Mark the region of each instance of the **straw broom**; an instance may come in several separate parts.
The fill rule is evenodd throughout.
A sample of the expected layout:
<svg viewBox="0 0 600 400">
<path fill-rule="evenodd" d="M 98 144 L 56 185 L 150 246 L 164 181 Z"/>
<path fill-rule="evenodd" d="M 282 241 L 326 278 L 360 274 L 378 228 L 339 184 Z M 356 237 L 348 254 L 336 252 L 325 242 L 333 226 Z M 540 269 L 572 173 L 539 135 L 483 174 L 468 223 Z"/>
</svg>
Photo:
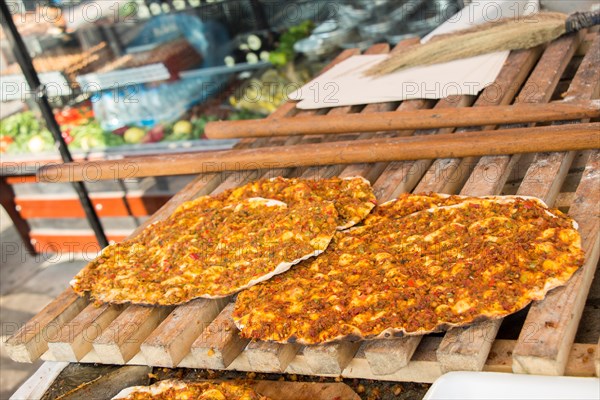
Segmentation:
<svg viewBox="0 0 600 400">
<path fill-rule="evenodd" d="M 600 24 L 600 10 L 592 12 L 579 12 L 569 15 L 552 12 L 543 12 L 531 16 L 516 18 L 507 18 L 479 25 L 452 33 L 434 37 L 430 42 L 413 46 L 407 50 L 393 55 L 365 72 L 366 76 L 379 76 L 403 69 L 424 65 L 436 64 L 498 51 L 524 49 L 531 48 L 551 41 L 566 33 L 575 32 L 585 28 Z"/>
</svg>

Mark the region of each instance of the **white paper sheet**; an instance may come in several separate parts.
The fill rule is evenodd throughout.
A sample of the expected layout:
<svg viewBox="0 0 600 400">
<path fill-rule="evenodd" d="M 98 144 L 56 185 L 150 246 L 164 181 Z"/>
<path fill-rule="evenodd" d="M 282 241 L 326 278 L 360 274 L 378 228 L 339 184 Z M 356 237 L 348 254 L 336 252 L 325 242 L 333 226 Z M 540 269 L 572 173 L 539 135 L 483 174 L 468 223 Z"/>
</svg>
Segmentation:
<svg viewBox="0 0 600 400">
<path fill-rule="evenodd" d="M 508 50 L 434 65 L 411 68 L 376 78 L 364 76 L 364 71 L 385 59 L 389 55 L 366 55 L 354 56 L 335 66 L 328 71 L 289 95 L 290 100 L 301 100 L 296 106 L 301 109 L 312 109 L 415 99 L 437 99 L 452 95 L 475 95 L 494 82 L 508 56 Z M 436 34 L 446 33 L 486 21 L 513 16 L 529 14 L 538 10 L 537 0 L 495 0 L 473 2 L 443 24 L 421 41 L 424 42 Z"/>
</svg>

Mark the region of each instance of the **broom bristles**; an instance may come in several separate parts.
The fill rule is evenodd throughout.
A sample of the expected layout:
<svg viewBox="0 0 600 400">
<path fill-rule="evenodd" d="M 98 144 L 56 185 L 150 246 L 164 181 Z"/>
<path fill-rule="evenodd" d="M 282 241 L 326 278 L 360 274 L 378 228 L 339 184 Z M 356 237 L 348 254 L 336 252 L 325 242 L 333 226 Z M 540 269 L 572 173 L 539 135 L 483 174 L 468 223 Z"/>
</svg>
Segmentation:
<svg viewBox="0 0 600 400">
<path fill-rule="evenodd" d="M 480 25 L 453 33 L 441 35 L 424 44 L 420 44 L 410 47 L 407 51 L 393 55 L 365 72 L 366 76 L 379 76 L 399 70 L 422 65 L 436 64 L 498 51 L 524 49 L 531 48 L 553 40 L 566 32 L 565 23 L 567 15 L 560 13 L 540 13 L 532 16 L 517 19 L 509 18 Z"/>
</svg>

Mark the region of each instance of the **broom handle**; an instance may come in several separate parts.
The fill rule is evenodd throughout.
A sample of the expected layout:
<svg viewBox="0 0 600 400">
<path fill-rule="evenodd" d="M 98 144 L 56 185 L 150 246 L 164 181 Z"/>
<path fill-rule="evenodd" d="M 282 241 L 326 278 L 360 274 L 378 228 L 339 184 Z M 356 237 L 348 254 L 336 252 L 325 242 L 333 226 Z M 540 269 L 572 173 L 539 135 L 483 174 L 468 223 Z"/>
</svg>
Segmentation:
<svg viewBox="0 0 600 400">
<path fill-rule="evenodd" d="M 486 131 L 391 138 L 384 138 L 246 149 L 153 156 L 91 162 L 78 162 L 44 166 L 38 172 L 37 176 L 40 181 L 53 182 L 112 179 L 122 179 L 136 177 L 206 173 L 261 169 L 272 169 L 311 166 L 444 158 L 458 158 L 474 156 L 594 149 L 600 145 L 600 123 L 582 123 L 528 128 L 520 128 Z"/>
<path fill-rule="evenodd" d="M 582 29 L 591 27 L 600 24 L 600 9 L 595 11 L 583 12 L 576 12 L 569 15 L 565 22 L 566 33 L 576 32 Z"/>
</svg>

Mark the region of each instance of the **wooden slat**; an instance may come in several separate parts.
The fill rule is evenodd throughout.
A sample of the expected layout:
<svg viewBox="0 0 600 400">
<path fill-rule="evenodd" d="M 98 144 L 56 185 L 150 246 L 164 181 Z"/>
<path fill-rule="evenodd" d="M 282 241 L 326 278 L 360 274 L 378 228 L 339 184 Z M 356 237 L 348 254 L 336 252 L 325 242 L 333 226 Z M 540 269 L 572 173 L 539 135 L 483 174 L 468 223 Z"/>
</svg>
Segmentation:
<svg viewBox="0 0 600 400">
<path fill-rule="evenodd" d="M 362 348 L 371 370 L 374 375 L 383 375 L 392 374 L 408 365 L 422 338 L 421 336 L 410 336 L 396 339 L 370 341 L 365 343 Z"/>
<path fill-rule="evenodd" d="M 141 350 L 147 362 L 152 366 L 175 367 L 189 352 L 192 344 L 200 334 L 215 318 L 227 303 L 229 298 L 221 299 L 197 299 L 176 308 L 151 334 L 141 345 Z"/>
<path fill-rule="evenodd" d="M 330 374 L 339 375 L 352 359 L 360 347 L 360 343 L 356 342 L 342 342 L 313 346 L 309 346 L 305 347 L 303 353 L 306 360 L 309 365 L 312 372 L 317 375 Z"/>
<path fill-rule="evenodd" d="M 289 364 L 294 358 L 302 346 L 295 344 L 289 344 L 277 346 L 272 346 L 272 343 L 264 342 L 250 342 L 247 346 L 244 352 L 248 360 L 250 366 L 254 371 L 261 372 L 284 372 Z"/>
<path fill-rule="evenodd" d="M 390 138 L 379 138 L 362 140 L 336 141 L 326 145 L 322 143 L 302 144 L 294 146 L 276 146 L 257 149 L 233 150 L 206 152 L 202 154 L 202 158 L 188 153 L 174 156 L 172 160 L 177 166 L 165 164 L 167 160 L 162 156 L 146 157 L 140 164 L 136 176 L 162 176 L 177 173 L 193 174 L 202 171 L 202 163 L 214 163 L 221 171 L 233 171 L 277 168 L 300 167 L 359 163 L 444 158 L 527 153 L 547 151 L 559 151 L 582 150 L 595 148 L 598 138 L 597 124 L 593 123 L 529 128 L 521 128 L 467 132 L 460 135 L 443 135 Z M 60 169 L 72 169 L 74 180 L 81 180 L 82 176 L 78 173 L 84 164 L 63 164 L 51 168 Z M 119 169 L 124 167 L 124 162 L 117 160 L 101 161 L 107 169 Z M 101 179 L 109 179 L 109 174 L 103 174 Z M 472 142 L 477 142 L 479 146 L 471 146 Z"/>
<path fill-rule="evenodd" d="M 94 304 L 89 304 L 80 314 L 61 328 L 58 337 L 51 339 L 48 344 L 50 350 L 56 358 L 64 361 L 77 362 L 92 349 L 92 341 L 122 312 L 123 306 L 111 306 L 106 304 L 98 306 Z"/>
<path fill-rule="evenodd" d="M 104 330 L 100 336 L 93 341 L 93 347 L 103 363 L 110 364 L 124 364 L 132 358 L 140 349 L 142 343 L 170 312 L 172 308 L 166 307 L 148 307 L 136 305 L 132 305 L 126 309 Z"/>
<path fill-rule="evenodd" d="M 436 358 L 436 350 L 442 339 L 438 337 L 425 336 L 416 352 L 407 366 L 387 375 L 376 375 L 370 370 L 366 360 L 360 353 L 354 358 L 342 374 L 346 378 L 357 378 L 409 382 L 433 382 L 443 374 L 440 364 Z M 482 371 L 495 372 L 509 372 L 512 361 L 511 355 L 516 343 L 514 340 L 496 340 L 493 344 L 487 360 Z M 593 360 L 589 356 L 589 350 L 591 345 L 575 344 L 570 352 L 568 366 L 568 376 L 593 376 L 594 372 Z"/>
<path fill-rule="evenodd" d="M 432 336 L 425 336 L 407 366 L 389 374 L 381 375 L 374 374 L 361 348 L 341 374 L 321 374 L 322 376 L 371 379 L 406 382 L 432 382 L 443 374 L 441 366 L 436 357 L 436 350 L 443 338 Z M 565 372 L 565 376 L 575 376 L 590 377 L 595 375 L 594 358 L 595 344 L 582 344 L 576 343 L 571 347 Z M 512 353 L 517 342 L 513 340 L 495 340 L 482 370 L 493 372 L 511 372 Z M 299 352 L 288 365 L 285 371 L 286 374 L 296 374 L 309 375 L 314 374 L 303 352 Z M 215 368 L 240 371 L 255 371 L 248 361 L 247 353 L 242 351 L 227 368 Z M 186 368 L 209 368 L 195 363 L 192 357 L 188 354 L 178 366 Z M 96 352 L 93 350 L 80 361 L 86 363 L 97 363 L 101 361 Z M 143 354 L 139 353 L 126 364 L 131 365 L 145 365 Z M 44 355 L 44 359 L 54 360 L 49 352 Z"/>
<path fill-rule="evenodd" d="M 565 35 L 548 45 L 534 70 L 517 97 L 516 102 L 521 104 L 528 103 L 546 103 L 550 101 L 554 90 L 557 86 L 563 74 L 567 68 L 577 48 L 581 43 L 583 36 L 582 32 Z M 588 98 L 578 96 L 576 100 L 584 100 Z"/>
<path fill-rule="evenodd" d="M 57 337 L 60 333 L 60 328 L 66 323 L 73 319 L 80 311 L 84 309 L 87 303 L 87 299 L 78 296 L 73 290 L 69 288 L 60 295 L 35 316 L 24 325 L 5 342 L 5 347 L 11 359 L 15 361 L 31 363 L 38 359 L 48 348 L 47 342 L 49 338 Z"/>
<path fill-rule="evenodd" d="M 590 47 L 590 49 L 585 56 L 575 76 L 570 84 L 567 92 L 564 97 L 564 101 L 577 100 L 583 96 L 583 99 L 590 98 L 598 98 L 600 90 L 600 71 L 598 68 L 600 61 L 600 35 L 596 34 L 595 38 Z"/>
<path fill-rule="evenodd" d="M 329 113 L 325 116 L 298 117 L 292 120 L 287 119 L 223 121 L 210 122 L 206 127 L 208 137 L 215 139 L 304 135 L 322 135 L 343 134 L 353 132 L 368 132 L 402 130 L 433 129 L 479 126 L 487 124 L 507 124 L 572 120 L 597 117 L 600 113 L 597 101 L 580 101 L 574 102 L 555 102 L 542 105 L 534 103 L 522 103 L 515 105 L 502 105 L 482 107 L 482 110 L 467 109 L 459 113 L 450 108 L 441 110 L 418 110 L 402 112 L 384 112 L 379 115 L 352 114 L 341 118 L 337 113 Z"/>
<path fill-rule="evenodd" d="M 217 369 L 226 369 L 231 363 L 244 349 L 249 341 L 240 337 L 237 328 L 233 322 L 231 316 L 234 306 L 232 302 L 223 309 L 223 310 L 215 320 L 208 326 L 191 346 L 191 350 L 192 360 L 190 361 L 194 367 L 200 368 Z"/>
<path fill-rule="evenodd" d="M 442 338 L 431 336 L 425 336 L 421 342 L 414 355 L 406 367 L 398 369 L 394 372 L 386 375 L 377 375 L 370 369 L 366 358 L 359 352 L 349 364 L 341 375 L 346 378 L 357 378 L 409 382 L 433 382 L 443 374 L 441 366 L 436 357 L 436 350 L 439 346 Z M 482 371 L 510 373 L 511 369 L 512 354 L 517 342 L 513 340 L 495 340 Z M 594 375 L 594 362 L 590 352 L 594 345 L 584 344 L 574 344 L 570 350 L 566 372 L 568 376 L 578 376 L 589 377 Z M 290 366 L 299 369 L 300 360 L 295 360 Z"/>
<path fill-rule="evenodd" d="M 582 237 L 582 245 L 586 253 L 586 261 L 583 267 L 575 273 L 565 286 L 551 291 L 544 300 L 533 304 L 524 323 L 535 327 L 534 339 L 527 338 L 522 331 L 513 355 L 513 371 L 520 373 L 533 373 L 551 375 L 563 375 L 570 347 L 573 342 L 589 289 L 597 266 L 600 244 L 598 233 L 600 225 L 600 212 L 598 208 L 600 201 L 600 192 L 598 188 L 598 172 L 600 168 L 600 151 L 596 151 L 591 155 L 576 193 L 576 197 L 569 211 L 569 215 L 579 223 L 579 230 Z"/>
<path fill-rule="evenodd" d="M 594 345 L 586 344 L 576 343 L 572 345 L 569 353 L 567 365 L 565 371 L 565 376 L 572 376 L 589 377 L 594 375 L 594 368 L 590 350 L 594 350 Z M 496 340 L 493 344 L 490 352 L 483 369 L 484 371 L 510 373 L 512 372 L 513 354 L 517 341 L 513 340 Z"/>
</svg>

